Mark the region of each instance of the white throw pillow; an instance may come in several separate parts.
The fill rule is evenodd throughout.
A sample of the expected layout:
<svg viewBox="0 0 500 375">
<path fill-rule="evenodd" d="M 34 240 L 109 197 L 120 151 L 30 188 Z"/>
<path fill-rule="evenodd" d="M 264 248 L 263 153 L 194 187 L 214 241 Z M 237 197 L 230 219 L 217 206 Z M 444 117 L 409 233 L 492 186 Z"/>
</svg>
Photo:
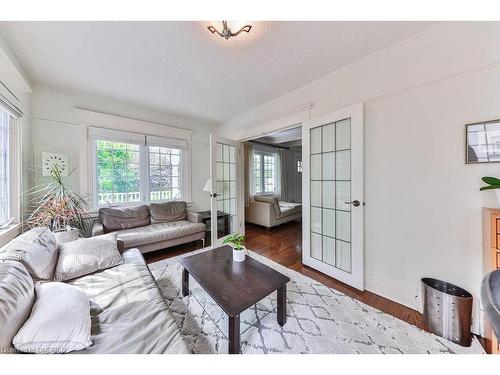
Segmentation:
<svg viewBox="0 0 500 375">
<path fill-rule="evenodd" d="M 49 354 L 64 353 L 84 349 L 92 345 L 91 338 L 91 322 L 89 301 L 87 295 L 77 287 L 58 282 L 49 282 L 35 284 L 36 298 L 30 316 L 13 339 L 13 345 L 18 351 L 29 353 L 45 353 Z"/>
<path fill-rule="evenodd" d="M 117 248 L 117 233 L 112 233 L 88 238 L 81 239 L 59 245 L 59 257 L 54 276 L 54 281 L 63 281 L 72 279 L 99 271 L 108 268 L 122 264 L 123 260 Z"/>
</svg>

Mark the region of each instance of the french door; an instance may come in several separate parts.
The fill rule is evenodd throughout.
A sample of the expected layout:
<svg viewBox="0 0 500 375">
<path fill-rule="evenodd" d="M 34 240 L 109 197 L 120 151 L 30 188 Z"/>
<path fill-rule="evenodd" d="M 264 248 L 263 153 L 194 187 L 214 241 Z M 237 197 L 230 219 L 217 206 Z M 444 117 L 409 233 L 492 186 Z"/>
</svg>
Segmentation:
<svg viewBox="0 0 500 375">
<path fill-rule="evenodd" d="M 303 169 L 302 189 L 303 205 L 303 263 L 360 290 L 364 290 L 364 213 L 363 126 L 363 105 L 360 103 L 302 123 L 303 145 L 302 151 Z"/>
<path fill-rule="evenodd" d="M 240 143 L 232 140 L 212 135 L 210 135 L 211 197 L 211 243 L 213 247 L 220 245 L 225 237 L 230 234 L 236 232 L 243 232 L 242 227 L 242 216 L 239 192 L 241 180 L 240 171 Z"/>
</svg>

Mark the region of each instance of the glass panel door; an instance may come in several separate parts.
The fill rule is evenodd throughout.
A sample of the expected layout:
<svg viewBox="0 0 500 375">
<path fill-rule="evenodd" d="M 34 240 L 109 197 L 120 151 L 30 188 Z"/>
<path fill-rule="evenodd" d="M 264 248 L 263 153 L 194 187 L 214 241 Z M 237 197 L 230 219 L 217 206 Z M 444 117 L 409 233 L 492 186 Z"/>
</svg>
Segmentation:
<svg viewBox="0 0 500 375">
<path fill-rule="evenodd" d="M 303 123 L 304 145 L 303 151 L 304 171 L 303 207 L 304 211 L 303 230 L 303 262 L 308 265 L 359 289 L 363 288 L 363 197 L 363 136 L 362 106 L 358 105 Z"/>
<path fill-rule="evenodd" d="M 310 147 L 311 151 L 310 160 L 311 169 L 310 180 L 312 185 L 310 210 L 311 214 L 311 257 L 349 273 L 351 269 L 351 240 L 350 205 L 345 203 L 350 201 L 351 192 L 350 169 L 350 118 L 310 129 Z"/>
<path fill-rule="evenodd" d="M 211 172 L 212 179 L 211 220 L 212 244 L 217 245 L 221 243 L 223 238 L 230 234 L 237 231 L 242 231 L 239 227 L 237 197 L 239 161 L 239 146 L 238 142 L 218 137 L 211 136 Z"/>
</svg>

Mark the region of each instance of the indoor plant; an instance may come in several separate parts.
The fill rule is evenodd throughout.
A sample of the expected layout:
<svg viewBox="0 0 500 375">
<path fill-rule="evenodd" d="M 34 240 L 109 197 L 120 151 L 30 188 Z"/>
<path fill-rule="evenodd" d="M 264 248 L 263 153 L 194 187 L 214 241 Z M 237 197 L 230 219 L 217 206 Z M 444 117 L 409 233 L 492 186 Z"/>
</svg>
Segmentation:
<svg viewBox="0 0 500 375">
<path fill-rule="evenodd" d="M 31 212 L 27 220 L 28 227 L 47 226 L 53 233 L 61 233 L 61 238 L 72 237 L 75 230 L 82 236 L 88 233 L 92 220 L 89 214 L 90 207 L 85 196 L 82 196 L 74 192 L 64 183 L 61 172 L 57 166 L 52 166 L 50 174 L 52 182 L 34 187 L 26 192 L 28 203 Z"/>
<path fill-rule="evenodd" d="M 241 234 L 237 232 L 228 236 L 223 242 L 223 244 L 227 244 L 231 246 L 233 249 L 233 261 L 239 262 L 243 262 L 245 259 L 245 248 L 243 244 L 245 239 L 244 235 Z"/>
<path fill-rule="evenodd" d="M 500 179 L 493 177 L 484 177 L 483 176 L 482 181 L 486 183 L 487 185 L 480 188 L 480 191 L 491 190 L 495 190 L 496 195 L 499 206 L 500 204 Z"/>
</svg>

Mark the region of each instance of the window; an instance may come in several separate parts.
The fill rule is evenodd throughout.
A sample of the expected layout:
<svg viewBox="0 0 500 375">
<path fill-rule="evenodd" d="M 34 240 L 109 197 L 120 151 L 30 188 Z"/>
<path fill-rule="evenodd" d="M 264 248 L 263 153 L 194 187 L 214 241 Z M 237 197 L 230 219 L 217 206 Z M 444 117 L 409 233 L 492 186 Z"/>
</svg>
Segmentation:
<svg viewBox="0 0 500 375">
<path fill-rule="evenodd" d="M 151 146 L 149 148 L 149 165 L 150 201 L 157 201 L 162 200 L 177 199 L 181 198 L 181 149 Z"/>
<path fill-rule="evenodd" d="M 276 192 L 276 182 L 277 176 L 276 155 L 271 153 L 258 152 L 254 152 L 254 171 L 255 191 L 258 195 L 258 193 L 272 193 Z"/>
<path fill-rule="evenodd" d="M 97 177 L 97 201 L 98 205 L 117 203 L 136 202 L 141 202 L 140 175 L 140 146 L 135 144 L 98 140 L 96 141 Z"/>
<path fill-rule="evenodd" d="M 130 134 L 104 129 L 91 128 L 91 136 L 93 144 L 95 165 L 94 172 L 94 182 L 95 202 L 96 206 L 111 205 L 121 205 L 165 201 L 175 199 L 188 199 L 185 180 L 187 169 L 186 156 L 187 142 L 185 141 L 134 134 Z"/>
<path fill-rule="evenodd" d="M 11 185 L 10 176 L 10 160 L 9 156 L 10 146 L 10 116 L 8 112 L 0 108 L 0 228 L 11 222 L 11 195 L 10 189 Z"/>
</svg>

